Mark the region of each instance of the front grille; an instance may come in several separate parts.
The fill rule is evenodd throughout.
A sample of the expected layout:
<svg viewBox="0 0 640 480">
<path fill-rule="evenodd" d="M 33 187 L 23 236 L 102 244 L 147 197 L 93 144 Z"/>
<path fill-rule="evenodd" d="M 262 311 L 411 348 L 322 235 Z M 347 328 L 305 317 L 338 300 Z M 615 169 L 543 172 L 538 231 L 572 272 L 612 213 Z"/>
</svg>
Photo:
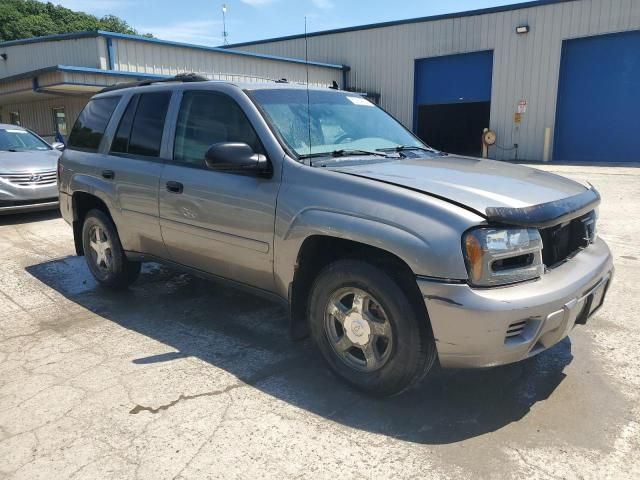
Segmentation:
<svg viewBox="0 0 640 480">
<path fill-rule="evenodd" d="M 0 178 L 13 184 L 24 187 L 27 186 L 38 186 L 55 184 L 57 180 L 57 174 L 55 170 L 53 171 L 14 174 L 12 173 L 0 174 Z"/>
<path fill-rule="evenodd" d="M 542 256 L 543 262 L 547 268 L 553 268 L 570 258 L 593 242 L 595 238 L 595 210 L 582 216 L 562 224 L 540 230 L 543 246 Z"/>
</svg>

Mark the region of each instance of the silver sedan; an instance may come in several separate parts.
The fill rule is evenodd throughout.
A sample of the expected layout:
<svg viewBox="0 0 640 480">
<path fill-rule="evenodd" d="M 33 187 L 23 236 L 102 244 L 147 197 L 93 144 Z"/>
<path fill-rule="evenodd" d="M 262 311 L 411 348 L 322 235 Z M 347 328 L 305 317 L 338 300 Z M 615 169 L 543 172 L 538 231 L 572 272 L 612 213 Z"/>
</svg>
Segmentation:
<svg viewBox="0 0 640 480">
<path fill-rule="evenodd" d="M 50 145 L 33 133 L 26 129 L 15 125 L 0 124 L 0 215 L 8 213 L 51 209 L 58 208 L 57 171 L 57 162 L 61 153 L 57 148 L 63 148 L 62 144 Z"/>
</svg>

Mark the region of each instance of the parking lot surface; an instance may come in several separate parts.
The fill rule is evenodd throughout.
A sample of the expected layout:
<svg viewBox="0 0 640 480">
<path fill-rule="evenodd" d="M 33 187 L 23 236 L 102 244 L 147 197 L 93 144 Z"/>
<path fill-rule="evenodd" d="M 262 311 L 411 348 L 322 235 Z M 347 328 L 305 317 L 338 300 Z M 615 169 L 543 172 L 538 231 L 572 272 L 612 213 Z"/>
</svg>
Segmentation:
<svg viewBox="0 0 640 480">
<path fill-rule="evenodd" d="M 109 293 L 96 286 L 82 259 L 74 256 L 71 230 L 56 213 L 40 213 L 0 218 L 0 478 L 38 479 L 87 478 L 113 479 L 230 478 L 598 478 L 640 478 L 640 168 L 544 166 L 548 170 L 593 183 L 603 195 L 598 231 L 614 252 L 617 272 L 605 306 L 585 327 L 577 327 L 569 338 L 539 356 L 517 364 L 479 371 L 443 370 L 403 396 L 382 400 L 371 399 L 348 388 L 330 373 L 309 341 L 291 342 L 288 337 L 286 313 L 280 305 L 153 264 L 146 265 L 139 281 L 127 293 Z"/>
</svg>

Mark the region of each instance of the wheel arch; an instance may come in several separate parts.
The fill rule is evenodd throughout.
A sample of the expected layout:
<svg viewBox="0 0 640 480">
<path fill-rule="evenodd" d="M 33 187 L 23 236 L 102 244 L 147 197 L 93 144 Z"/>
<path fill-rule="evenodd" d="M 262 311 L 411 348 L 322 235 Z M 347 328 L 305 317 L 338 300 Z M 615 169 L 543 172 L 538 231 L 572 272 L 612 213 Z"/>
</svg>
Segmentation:
<svg viewBox="0 0 640 480">
<path fill-rule="evenodd" d="M 315 233 L 306 237 L 300 246 L 295 262 L 295 271 L 289 286 L 290 329 L 291 335 L 294 339 L 300 339 L 306 337 L 309 333 L 308 316 L 308 303 L 310 290 L 317 275 L 328 265 L 338 260 L 349 259 L 360 260 L 371 264 L 381 269 L 390 276 L 407 292 L 407 296 L 416 310 L 423 314 L 424 321 L 429 322 L 426 308 L 412 270 L 409 264 L 398 255 L 382 248 L 367 243 L 346 238 L 319 233 Z"/>
<path fill-rule="evenodd" d="M 99 191 L 77 190 L 72 195 L 72 202 L 73 220 L 72 225 L 73 229 L 75 250 L 77 255 L 84 256 L 84 250 L 82 242 L 82 229 L 85 217 L 90 210 L 97 209 L 102 211 L 113 221 L 110 209 L 108 205 L 109 201 L 107 197 Z"/>
</svg>

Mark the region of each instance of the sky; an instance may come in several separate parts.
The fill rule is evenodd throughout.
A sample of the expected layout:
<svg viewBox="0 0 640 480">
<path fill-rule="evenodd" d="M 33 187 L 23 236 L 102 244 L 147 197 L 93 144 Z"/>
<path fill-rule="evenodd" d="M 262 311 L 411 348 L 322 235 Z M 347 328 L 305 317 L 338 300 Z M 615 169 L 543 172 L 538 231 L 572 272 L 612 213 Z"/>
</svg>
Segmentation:
<svg viewBox="0 0 640 480">
<path fill-rule="evenodd" d="M 340 0 L 139 0 L 49 0 L 71 9 L 83 11 L 99 16 L 113 14 L 122 18 L 141 33 L 152 33 L 156 38 L 189 43 L 215 46 L 223 44 L 222 4 L 227 4 L 227 27 L 229 43 L 235 43 L 303 33 L 305 15 L 309 32 L 410 18 L 458 12 L 509 4 L 522 3 L 526 0 Z"/>
</svg>

